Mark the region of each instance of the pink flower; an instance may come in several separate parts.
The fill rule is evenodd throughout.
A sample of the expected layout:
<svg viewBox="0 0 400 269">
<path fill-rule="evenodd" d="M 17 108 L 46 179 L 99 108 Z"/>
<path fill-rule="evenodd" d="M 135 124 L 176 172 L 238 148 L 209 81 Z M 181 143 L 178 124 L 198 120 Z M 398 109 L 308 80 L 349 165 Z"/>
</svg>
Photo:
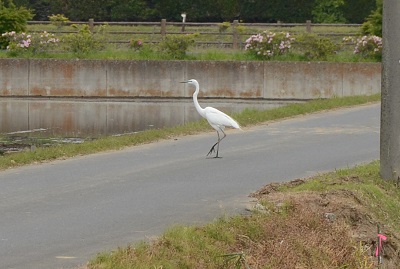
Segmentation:
<svg viewBox="0 0 400 269">
<path fill-rule="evenodd" d="M 30 40 L 28 39 L 29 40 L 25 40 L 21 41 L 24 42 L 22 44 L 24 45 L 22 46 L 28 48 L 30 44 Z"/>
</svg>

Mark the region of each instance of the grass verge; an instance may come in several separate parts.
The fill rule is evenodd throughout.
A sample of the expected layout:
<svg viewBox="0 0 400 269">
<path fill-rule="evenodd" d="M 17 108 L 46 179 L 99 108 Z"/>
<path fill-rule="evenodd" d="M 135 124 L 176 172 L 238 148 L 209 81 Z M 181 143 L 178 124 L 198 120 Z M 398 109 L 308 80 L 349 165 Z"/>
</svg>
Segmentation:
<svg viewBox="0 0 400 269">
<path fill-rule="evenodd" d="M 158 268 L 253 268 L 274 268 L 278 269 L 301 268 L 347 268 L 370 269 L 378 267 L 376 258 L 373 256 L 376 245 L 376 228 L 378 223 L 389 239 L 384 243 L 383 262 L 385 266 L 380 268 L 400 268 L 400 229 L 398 225 L 400 221 L 400 190 L 395 182 L 382 181 L 379 177 L 379 162 L 375 161 L 369 164 L 319 175 L 309 179 L 300 179 L 289 183 L 269 184 L 253 195 L 263 206 L 263 211 L 256 211 L 246 216 L 223 217 L 202 227 L 190 226 L 175 226 L 170 228 L 162 235 L 151 242 L 142 242 L 107 253 L 101 253 L 87 264 L 87 268 L 93 269 Z"/>
<path fill-rule="evenodd" d="M 79 144 L 73 144 L 59 145 L 51 147 L 37 147 L 35 151 L 27 151 L 9 154 L 0 157 L 0 169 L 4 169 L 29 164 L 54 160 L 95 153 L 110 150 L 118 150 L 129 146 L 133 146 L 184 135 L 188 135 L 206 131 L 211 129 L 205 120 L 201 120 L 174 127 L 144 131 L 133 134 L 116 137 L 116 136 L 105 137 Z M 324 110 L 375 102 L 380 100 L 380 95 L 373 95 L 369 96 L 358 96 L 315 100 L 299 104 L 292 104 L 282 107 L 274 109 L 261 111 L 253 109 L 246 109 L 240 113 L 233 115 L 243 127 L 257 124 L 262 122 L 290 117 L 298 115 L 316 112 Z"/>
</svg>

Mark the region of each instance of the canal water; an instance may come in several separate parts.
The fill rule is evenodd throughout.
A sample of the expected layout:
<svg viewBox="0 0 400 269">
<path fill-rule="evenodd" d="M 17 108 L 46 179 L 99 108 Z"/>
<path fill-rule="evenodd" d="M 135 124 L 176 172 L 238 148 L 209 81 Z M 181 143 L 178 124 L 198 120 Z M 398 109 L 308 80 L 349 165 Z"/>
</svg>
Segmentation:
<svg viewBox="0 0 400 269">
<path fill-rule="evenodd" d="M 194 107 L 192 99 L 162 100 L 149 99 L 145 100 L 132 99 L 128 100 L 80 99 L 34 99 L 1 98 L 0 103 L 0 132 L 4 135 L 35 135 L 80 138 L 114 135 L 136 132 L 150 129 L 174 126 L 201 119 Z M 214 100 L 205 99 L 199 101 L 203 107 L 212 106 L 230 114 L 239 112 L 247 108 L 262 109 L 269 109 L 285 105 L 288 102 L 272 101 Z"/>
</svg>

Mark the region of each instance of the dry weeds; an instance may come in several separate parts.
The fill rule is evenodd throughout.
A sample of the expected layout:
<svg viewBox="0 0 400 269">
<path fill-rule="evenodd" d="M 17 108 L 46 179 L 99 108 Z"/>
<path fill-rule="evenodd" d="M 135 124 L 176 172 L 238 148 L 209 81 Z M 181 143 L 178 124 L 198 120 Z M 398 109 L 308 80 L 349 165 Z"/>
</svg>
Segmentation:
<svg viewBox="0 0 400 269">
<path fill-rule="evenodd" d="M 288 183 L 276 184 L 270 184 L 251 195 L 262 201 L 268 201 L 272 210 L 278 210 L 283 203 L 288 203 L 292 205 L 290 214 L 285 218 L 274 218 L 271 223 L 266 223 L 265 229 L 272 231 L 270 240 L 263 245 L 256 248 L 249 243 L 244 246 L 252 253 L 253 268 L 259 268 L 268 259 L 275 257 L 277 268 L 283 269 L 290 268 L 340 268 L 339 264 L 348 264 L 353 268 L 378 268 L 377 259 L 374 255 L 377 242 L 377 225 L 380 225 L 381 231 L 388 236 L 388 240 L 384 243 L 383 262 L 379 268 L 392 269 L 400 269 L 400 236 L 389 227 L 374 220 L 375 218 L 367 212 L 364 202 L 355 192 L 348 190 L 332 190 L 325 192 L 277 192 L 278 187 L 285 185 L 289 187 L 296 186 L 304 183 L 304 180 L 296 180 Z M 347 177 L 340 180 L 359 182 L 359 177 Z M 320 263 L 325 259 L 338 262 L 335 264 Z M 354 249 L 357 242 L 361 242 L 359 248 Z M 306 257 L 313 257 L 311 260 Z M 303 255 L 298 255 L 300 251 Z"/>
</svg>

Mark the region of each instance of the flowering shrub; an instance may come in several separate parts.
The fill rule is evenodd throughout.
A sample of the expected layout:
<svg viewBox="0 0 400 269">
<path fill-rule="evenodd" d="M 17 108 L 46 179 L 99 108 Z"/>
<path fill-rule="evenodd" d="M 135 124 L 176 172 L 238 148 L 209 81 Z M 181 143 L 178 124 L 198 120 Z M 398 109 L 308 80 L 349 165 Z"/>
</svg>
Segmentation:
<svg viewBox="0 0 400 269">
<path fill-rule="evenodd" d="M 48 51 L 59 42 L 59 39 L 54 36 L 54 34 L 50 34 L 45 31 L 41 33 L 34 33 L 30 34 L 24 33 L 17 33 L 14 31 L 2 33 L 2 37 L 8 39 L 9 43 L 7 50 L 13 54 L 17 55 L 21 53 L 30 53 L 35 54 L 44 53 Z"/>
<path fill-rule="evenodd" d="M 142 40 L 138 39 L 140 40 L 131 39 L 130 42 L 129 46 L 131 46 L 129 47 L 135 50 L 140 50 L 143 46 L 143 44 Z"/>
<path fill-rule="evenodd" d="M 356 39 L 356 40 L 352 37 L 347 37 L 343 38 L 343 42 L 346 43 L 354 44 L 355 45 L 354 50 L 354 54 L 357 54 L 364 58 L 381 58 L 382 54 L 382 38 L 374 35 L 370 35 L 372 36 L 363 36 Z"/>
<path fill-rule="evenodd" d="M 295 39 L 291 37 L 289 33 L 276 33 L 264 31 L 263 33 L 251 36 L 251 37 L 246 40 L 245 50 L 252 54 L 258 58 L 263 59 L 268 59 L 273 57 L 276 55 L 280 55 L 288 52 L 291 47 L 291 43 Z"/>
</svg>

